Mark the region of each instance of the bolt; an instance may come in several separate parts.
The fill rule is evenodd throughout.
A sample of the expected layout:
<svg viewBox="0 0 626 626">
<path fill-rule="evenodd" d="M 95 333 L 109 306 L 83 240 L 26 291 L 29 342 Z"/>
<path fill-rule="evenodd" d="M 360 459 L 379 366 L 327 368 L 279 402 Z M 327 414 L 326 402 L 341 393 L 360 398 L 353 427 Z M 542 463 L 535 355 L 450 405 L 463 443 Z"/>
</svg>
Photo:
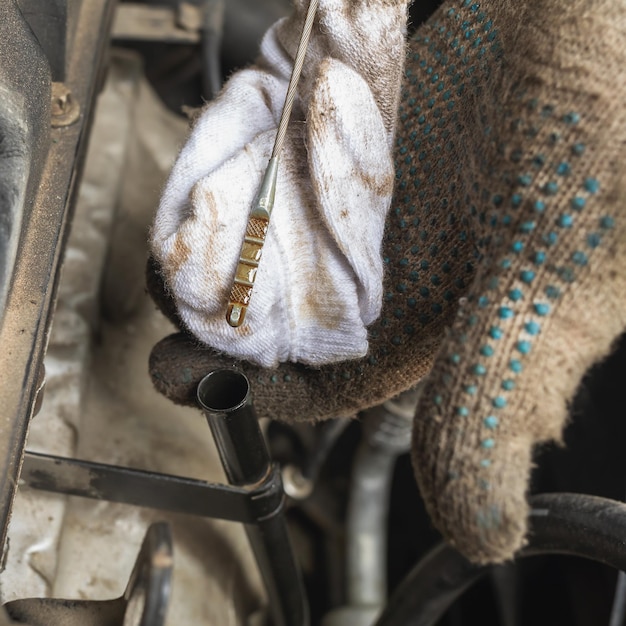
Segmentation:
<svg viewBox="0 0 626 626">
<path fill-rule="evenodd" d="M 51 105 L 51 123 L 52 127 L 61 127 L 68 126 L 74 123 L 79 119 L 80 113 L 80 106 L 68 88 L 64 83 L 56 82 L 52 82 Z"/>
<path fill-rule="evenodd" d="M 303 476 L 300 468 L 293 465 L 286 465 L 282 471 L 282 476 L 284 491 L 290 497 L 295 500 L 305 500 L 312 494 L 314 486 L 313 482 Z"/>
</svg>

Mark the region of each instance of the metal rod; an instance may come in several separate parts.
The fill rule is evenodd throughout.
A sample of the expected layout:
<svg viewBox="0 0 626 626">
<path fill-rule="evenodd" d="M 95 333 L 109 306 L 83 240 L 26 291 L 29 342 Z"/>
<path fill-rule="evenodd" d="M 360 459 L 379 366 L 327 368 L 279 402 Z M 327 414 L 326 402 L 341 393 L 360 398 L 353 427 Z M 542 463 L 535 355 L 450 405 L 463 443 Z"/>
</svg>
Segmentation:
<svg viewBox="0 0 626 626">
<path fill-rule="evenodd" d="M 396 460 L 395 456 L 372 446 L 365 440 L 358 449 L 353 467 L 347 522 L 347 605 L 381 609 L 386 600 L 387 588 L 386 574 L 387 566 L 387 516 L 392 476 Z"/>
<path fill-rule="evenodd" d="M 271 157 L 274 158 L 279 156 L 284 144 L 288 124 L 290 118 L 297 87 L 303 66 L 314 22 L 315 17 L 319 4 L 319 0 L 310 0 L 300 40 L 294 61 L 294 65 L 285 99 L 277 134 Z"/>
<path fill-rule="evenodd" d="M 421 387 L 407 391 L 365 412 L 363 416 L 364 436 L 356 455 L 352 473 L 352 482 L 347 520 L 348 535 L 347 544 L 348 605 L 383 608 L 387 595 L 387 519 L 392 480 L 397 457 L 410 449 L 412 423 Z"/>
<path fill-rule="evenodd" d="M 202 38 L 202 58 L 203 62 L 202 73 L 204 95 L 209 100 L 214 99 L 222 88 L 221 58 L 220 54 L 223 30 L 225 7 L 225 0 L 205 0 L 201 8 L 203 17 Z"/>
<path fill-rule="evenodd" d="M 277 487 L 264 490 L 264 495 L 273 496 L 259 509 L 261 497 L 258 492 L 187 478 L 42 454 L 26 451 L 20 480 L 29 487 L 34 489 L 163 510 L 192 515 L 247 523 L 254 522 L 265 510 L 269 515 L 281 503 Z"/>
<path fill-rule="evenodd" d="M 254 485 L 271 471 L 269 454 L 252 405 L 249 382 L 243 373 L 233 368 L 216 370 L 207 375 L 198 386 L 197 396 L 215 439 L 228 480 L 237 485 Z M 256 524 L 246 526 L 247 535 L 265 584 L 269 599 L 274 626 L 309 626 L 308 608 L 300 571 L 295 559 L 289 538 L 283 506 L 272 515 L 258 520 Z"/>
<path fill-rule="evenodd" d="M 363 437 L 353 461 L 346 525 L 346 605 L 329 613 L 324 619 L 323 626 L 371 626 L 385 605 L 387 596 L 387 574 L 388 512 L 393 476 L 397 457 L 410 449 L 411 429 L 416 406 L 421 390 L 419 386 L 362 413 Z"/>
</svg>

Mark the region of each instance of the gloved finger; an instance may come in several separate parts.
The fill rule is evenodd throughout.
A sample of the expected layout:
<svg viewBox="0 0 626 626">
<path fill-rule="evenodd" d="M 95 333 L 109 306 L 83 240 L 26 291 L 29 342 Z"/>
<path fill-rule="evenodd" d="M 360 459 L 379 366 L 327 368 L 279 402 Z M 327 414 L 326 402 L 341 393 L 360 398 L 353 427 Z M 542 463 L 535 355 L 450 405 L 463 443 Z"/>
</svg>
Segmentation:
<svg viewBox="0 0 626 626">
<path fill-rule="evenodd" d="M 180 333 L 166 337 L 153 347 L 149 361 L 149 373 L 155 388 L 175 403 L 190 406 L 197 406 L 196 394 L 198 384 L 206 374 L 216 369 L 235 366 L 242 370 L 250 380 L 254 405 L 260 418 L 270 418 L 288 422 L 321 420 L 336 417 L 348 417 L 363 409 L 380 403 L 390 396 L 410 388 L 429 371 L 436 344 L 426 341 L 401 358 L 393 359 L 393 373 L 391 377 L 372 359 L 368 358 L 316 368 L 297 363 L 284 363 L 275 368 L 262 368 L 245 361 L 238 360 L 201 345 L 187 334 Z"/>
<path fill-rule="evenodd" d="M 433 107 L 443 105 L 452 49 L 465 45 L 462 62 L 473 70 L 453 76 L 480 119 L 465 137 L 468 157 L 459 163 L 471 178 L 467 200 L 480 228 L 481 256 L 476 275 L 434 365 L 417 411 L 414 428 L 413 461 L 422 496 L 434 523 L 444 536 L 469 558 L 482 564 L 510 560 L 525 541 L 533 446 L 561 437 L 570 401 L 587 369 L 610 351 L 612 343 L 626 325 L 626 227 L 624 205 L 626 198 L 626 111 L 623 94 L 626 84 L 626 55 L 622 42 L 626 33 L 626 4 L 608 1 L 503 3 L 492 0 L 446 4 L 419 33 L 414 58 L 420 60 L 407 96 L 416 99 L 431 74 L 445 75 L 444 86 Z"/>
<path fill-rule="evenodd" d="M 364 79 L 342 63 L 328 58 L 320 65 L 318 77 L 308 111 L 308 143 L 311 178 L 322 216 L 337 245 L 350 264 L 358 280 L 360 313 L 364 323 L 368 326 L 379 316 L 382 302 L 383 265 L 380 244 L 394 183 L 393 163 L 381 114 Z"/>
<path fill-rule="evenodd" d="M 320 28 L 329 35 L 334 57 L 361 75 L 370 86 L 373 95 L 380 108 L 384 124 L 388 130 L 392 130 L 396 118 L 400 83 L 406 48 L 406 29 L 408 1 L 400 0 L 385 1 L 379 0 L 323 0 L 320 9 Z"/>
</svg>

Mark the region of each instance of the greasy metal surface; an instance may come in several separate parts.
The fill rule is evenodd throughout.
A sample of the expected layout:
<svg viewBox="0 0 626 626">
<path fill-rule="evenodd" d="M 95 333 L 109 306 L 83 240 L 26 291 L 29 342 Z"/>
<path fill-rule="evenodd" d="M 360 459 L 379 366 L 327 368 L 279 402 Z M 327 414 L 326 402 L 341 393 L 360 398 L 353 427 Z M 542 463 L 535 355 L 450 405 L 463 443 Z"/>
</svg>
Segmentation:
<svg viewBox="0 0 626 626">
<path fill-rule="evenodd" d="M 81 416 L 92 410 L 86 405 L 85 395 L 95 375 L 92 370 L 92 344 L 95 328 L 100 328 L 99 309 L 101 279 L 121 180 L 129 170 L 126 152 L 135 124 L 138 84 L 141 66 L 138 58 L 112 50 L 107 73 L 107 86 L 98 96 L 94 123 L 90 131 L 89 147 L 67 244 L 64 249 L 63 269 L 58 289 L 54 316 L 45 358 L 47 373 L 46 392 L 37 396 L 37 403 L 46 398 L 40 412 L 29 424 L 28 449 L 68 457 L 76 456 L 76 432 L 83 442 L 88 435 L 81 427 Z M 85 565 L 97 561 L 99 552 L 107 556 L 112 552 L 99 548 L 96 528 L 90 541 L 83 541 L 84 554 L 66 567 L 60 553 L 62 538 L 65 534 L 68 499 L 62 495 L 18 488 L 13 506 L 8 533 L 9 552 L 5 569 L 0 576 L 0 597 L 5 601 L 26 597 L 89 597 L 79 586 L 64 589 L 56 584 L 68 569 L 86 572 Z M 125 582 L 135 557 L 134 543 L 138 548 L 145 532 L 145 524 L 141 524 L 128 539 L 128 556 L 123 560 L 111 556 L 119 570 L 117 581 Z M 106 588 L 98 599 L 107 598 L 111 590 Z M 127 377 L 128 386 L 136 389 L 133 378 Z M 142 110 L 142 121 L 149 114 Z M 128 174 L 136 181 L 139 174 Z M 93 583 L 86 591 L 98 588 Z M 138 378 L 145 368 L 138 368 Z M 93 501 L 85 504 L 97 506 Z M 128 269 L 123 278 L 128 279 Z M 97 461 L 109 461 L 101 457 Z"/>
<path fill-rule="evenodd" d="M 58 599 L 54 598 L 31 598 L 12 601 L 4 605 L 9 615 L 20 623 L 28 622 L 32 626 L 122 626 L 160 626 L 164 624 L 171 593 L 171 583 L 173 564 L 172 540 L 169 526 L 165 523 L 155 523 L 150 526 L 147 532 L 125 591 L 122 597 L 110 600 L 99 601 Z"/>
<path fill-rule="evenodd" d="M 70 126 L 52 130 L 50 145 L 32 212 L 25 212 L 22 227 L 19 252 L 12 275 L 11 289 L 7 296 L 3 319 L 0 324 L 0 405 L 2 412 L 0 425 L 0 546 L 6 541 L 6 531 L 34 400 L 39 369 L 45 349 L 51 311 L 55 295 L 60 259 L 76 185 L 87 142 L 94 98 L 102 79 L 102 62 L 113 4 L 112 0 L 92 0 L 77 5 L 76 28 L 67 62 L 66 84 L 82 108 L 79 122 Z M 24 54 L 22 48 L 4 48 L 6 41 L 0 41 L 2 63 L 17 49 Z M 2 2 L 2 12 L 13 3 Z M 31 59 L 25 59 L 28 66 L 30 72 Z"/>
<path fill-rule="evenodd" d="M 34 212 L 33 201 L 39 181 L 48 142 L 48 125 L 50 106 L 50 78 L 47 64 L 42 52 L 13 0 L 0 3 L 0 164 L 0 403 L 3 411 L 0 416 L 0 532 L 5 531 L 9 508 L 13 495 L 26 420 L 25 416 L 16 417 L 18 404 L 22 402 L 22 376 L 13 351 L 13 345 L 19 333 L 23 334 L 27 331 L 23 326 L 8 328 L 11 316 L 5 307 L 10 306 L 12 276 L 16 266 L 22 229 L 27 229 Z M 35 387 L 39 372 L 36 366 L 32 364 L 30 354 L 25 354 L 28 364 L 25 369 L 31 388 Z M 0 533 L 0 546 L 4 545 L 3 537 Z M 4 389 L 11 389 L 8 399 Z M 19 50 L 24 59 L 14 53 Z M 18 310 L 13 310 L 14 316 L 18 317 Z M 27 58 L 28 69 L 23 68 Z"/>
<path fill-rule="evenodd" d="M 49 143 L 50 79 L 48 64 L 43 52 L 19 10 L 14 0 L 7 0 L 0 4 L 0 319 L 1 322 L 17 254 L 22 226 L 26 224 L 33 208 L 34 197 L 38 186 Z"/>
<path fill-rule="evenodd" d="M 272 516 L 283 507 L 283 495 L 278 468 L 273 468 L 262 483 L 249 490 L 236 487 L 209 483 L 204 481 L 78 460 L 26 452 L 22 471 L 21 480 L 28 486 L 35 489 L 139 506 L 210 518 L 249 523 Z"/>
</svg>

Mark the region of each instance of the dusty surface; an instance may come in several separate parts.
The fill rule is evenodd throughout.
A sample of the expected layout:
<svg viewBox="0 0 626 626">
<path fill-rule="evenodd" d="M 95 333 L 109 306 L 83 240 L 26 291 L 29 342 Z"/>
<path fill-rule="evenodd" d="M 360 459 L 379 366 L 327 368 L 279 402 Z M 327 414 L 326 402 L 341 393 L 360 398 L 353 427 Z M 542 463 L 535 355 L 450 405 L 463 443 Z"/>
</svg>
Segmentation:
<svg viewBox="0 0 626 626">
<path fill-rule="evenodd" d="M 30 432 L 29 449 L 221 482 L 224 478 L 210 434 L 201 412 L 173 406 L 154 391 L 146 371 L 150 347 L 173 329 L 148 298 L 144 288 L 147 231 L 163 182 L 185 135 L 187 123 L 163 109 L 141 77 L 141 68 L 131 56 L 116 60 L 100 100 L 76 217 L 66 258 L 47 362 L 48 382 L 44 405 Z M 10 547 L 0 589 L 3 601 L 30 596 L 107 599 L 119 596 L 124 590 L 147 526 L 154 520 L 170 521 L 174 538 L 175 561 L 173 595 L 167 624 L 239 625 L 263 601 L 260 581 L 241 525 L 107 503 L 48 495 L 22 488 L 19 492 L 10 531 Z"/>
</svg>

